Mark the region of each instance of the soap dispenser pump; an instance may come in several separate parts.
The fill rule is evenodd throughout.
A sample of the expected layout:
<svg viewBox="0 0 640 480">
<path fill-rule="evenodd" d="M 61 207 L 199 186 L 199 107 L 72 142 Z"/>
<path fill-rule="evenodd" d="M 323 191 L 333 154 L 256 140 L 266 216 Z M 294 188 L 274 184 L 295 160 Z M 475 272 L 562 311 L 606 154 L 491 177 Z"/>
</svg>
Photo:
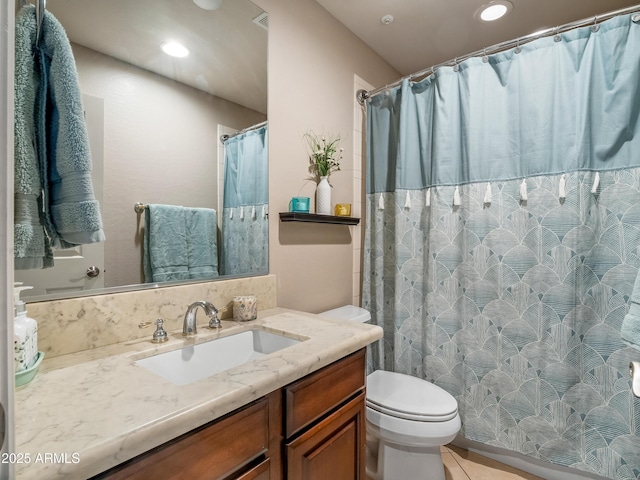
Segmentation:
<svg viewBox="0 0 640 480">
<path fill-rule="evenodd" d="M 37 331 L 37 323 L 34 319 L 27 317 L 25 302 L 20 299 L 20 293 L 24 290 L 31 289 L 34 287 L 26 286 L 14 286 L 14 312 L 15 316 L 14 323 L 14 367 L 16 373 L 32 367 L 37 360 L 38 356 Z"/>
</svg>

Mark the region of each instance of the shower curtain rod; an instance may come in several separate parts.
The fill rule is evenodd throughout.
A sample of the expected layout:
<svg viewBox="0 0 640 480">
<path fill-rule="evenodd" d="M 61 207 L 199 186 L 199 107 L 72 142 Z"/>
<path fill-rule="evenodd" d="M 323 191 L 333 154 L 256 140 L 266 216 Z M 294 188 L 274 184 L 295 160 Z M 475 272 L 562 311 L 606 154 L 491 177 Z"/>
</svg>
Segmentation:
<svg viewBox="0 0 640 480">
<path fill-rule="evenodd" d="M 386 91 L 399 85 L 406 79 L 411 80 L 425 76 L 434 73 L 436 69 L 448 66 L 455 67 L 462 62 L 470 58 L 480 56 L 485 57 L 490 54 L 494 54 L 514 47 L 518 48 L 525 44 L 543 37 L 551 35 L 559 35 L 570 30 L 590 25 L 595 33 L 599 28 L 598 22 L 604 21 L 617 16 L 622 15 L 640 12 L 640 4 L 634 6 L 587 18 L 537 32 L 518 38 L 493 45 L 430 67 L 401 78 L 394 82 L 370 91 L 361 89 L 356 92 L 356 98 L 361 105 L 364 105 L 365 100 L 379 93 Z M 640 13 L 636 13 L 632 18 L 633 22 L 640 23 Z"/>
<path fill-rule="evenodd" d="M 248 132 L 252 130 L 258 129 L 268 124 L 268 121 L 265 121 L 249 127 L 248 127 L 233 134 L 229 135 L 221 135 L 219 140 L 223 143 L 227 140 L 241 134 Z"/>
</svg>

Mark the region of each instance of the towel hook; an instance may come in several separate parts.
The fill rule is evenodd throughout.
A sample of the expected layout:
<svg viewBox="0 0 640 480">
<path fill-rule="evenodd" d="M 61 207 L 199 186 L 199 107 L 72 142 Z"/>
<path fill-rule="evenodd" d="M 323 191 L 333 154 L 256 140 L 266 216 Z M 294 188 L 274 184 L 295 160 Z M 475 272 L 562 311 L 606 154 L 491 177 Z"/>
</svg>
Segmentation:
<svg viewBox="0 0 640 480">
<path fill-rule="evenodd" d="M 37 24 L 36 39 L 36 44 L 38 46 L 41 35 L 42 25 L 46 8 L 46 0 L 37 0 L 36 5 L 36 20 Z"/>
</svg>

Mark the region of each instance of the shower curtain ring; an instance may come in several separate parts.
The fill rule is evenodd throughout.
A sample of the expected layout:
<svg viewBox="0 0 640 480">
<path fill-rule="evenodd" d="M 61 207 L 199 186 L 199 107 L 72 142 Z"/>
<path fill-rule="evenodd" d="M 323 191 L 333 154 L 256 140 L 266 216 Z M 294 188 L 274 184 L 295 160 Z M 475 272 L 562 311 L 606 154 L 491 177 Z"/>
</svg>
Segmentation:
<svg viewBox="0 0 640 480">
<path fill-rule="evenodd" d="M 482 61 L 483 63 L 487 63 L 489 59 L 488 58 L 486 51 L 486 48 L 484 48 L 483 53 Z"/>
<path fill-rule="evenodd" d="M 430 77 L 432 80 L 435 79 L 435 70 L 433 66 L 432 66 L 430 70 L 431 70 Z"/>
<path fill-rule="evenodd" d="M 518 54 L 521 52 L 520 42 L 520 38 L 517 38 L 516 41 L 516 48 L 514 50 L 515 53 Z"/>
<path fill-rule="evenodd" d="M 458 72 L 459 71 L 459 67 L 457 59 L 457 56 L 454 60 L 454 65 L 453 70 L 454 72 Z"/>
<path fill-rule="evenodd" d="M 598 32 L 600 27 L 597 22 L 598 18 L 596 15 L 594 18 L 594 23 L 592 27 L 591 26 L 591 30 L 593 33 Z"/>
<path fill-rule="evenodd" d="M 562 37 L 560 33 L 559 32 L 559 27 L 555 27 L 554 30 L 554 41 L 556 42 L 560 42 L 562 39 Z"/>
</svg>

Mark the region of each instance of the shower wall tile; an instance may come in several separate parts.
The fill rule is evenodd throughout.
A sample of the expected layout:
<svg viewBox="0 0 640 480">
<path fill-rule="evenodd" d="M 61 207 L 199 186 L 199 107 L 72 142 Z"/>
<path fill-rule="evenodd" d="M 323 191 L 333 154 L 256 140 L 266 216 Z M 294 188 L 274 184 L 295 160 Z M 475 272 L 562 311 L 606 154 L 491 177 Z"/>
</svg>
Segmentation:
<svg viewBox="0 0 640 480">
<path fill-rule="evenodd" d="M 361 89 L 372 90 L 374 87 L 363 79 L 354 74 L 354 120 L 353 143 L 354 160 L 353 187 L 352 216 L 362 218 L 364 212 L 363 209 L 364 173 L 363 168 L 365 160 L 364 155 L 364 141 L 365 109 L 358 102 L 356 98 L 357 91 Z M 361 299 L 361 272 L 362 236 L 363 222 L 352 229 L 353 257 L 353 305 L 360 305 Z"/>
</svg>

